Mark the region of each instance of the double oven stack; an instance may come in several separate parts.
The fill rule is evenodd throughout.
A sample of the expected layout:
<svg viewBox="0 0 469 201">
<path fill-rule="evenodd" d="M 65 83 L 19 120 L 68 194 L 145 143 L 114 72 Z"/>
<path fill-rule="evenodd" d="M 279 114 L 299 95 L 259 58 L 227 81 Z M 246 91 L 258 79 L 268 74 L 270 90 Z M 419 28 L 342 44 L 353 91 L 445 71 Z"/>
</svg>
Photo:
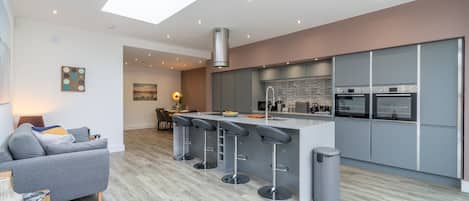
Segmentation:
<svg viewBox="0 0 469 201">
<path fill-rule="evenodd" d="M 342 117 L 363 118 L 367 118 L 402 121 L 416 121 L 417 117 L 417 85 L 394 85 L 392 86 L 384 86 L 372 87 L 372 94 L 369 87 L 346 87 L 336 88 L 335 103 L 335 116 Z"/>
</svg>

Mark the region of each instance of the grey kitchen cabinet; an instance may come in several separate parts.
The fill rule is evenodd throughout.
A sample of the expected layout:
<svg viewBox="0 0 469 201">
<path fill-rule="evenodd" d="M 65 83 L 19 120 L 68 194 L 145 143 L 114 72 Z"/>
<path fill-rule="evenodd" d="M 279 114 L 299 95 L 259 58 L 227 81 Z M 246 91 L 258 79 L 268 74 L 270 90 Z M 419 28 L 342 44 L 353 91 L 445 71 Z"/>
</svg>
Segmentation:
<svg viewBox="0 0 469 201">
<path fill-rule="evenodd" d="M 420 144 L 420 165 L 421 163 L 420 170 L 424 172 L 455 178 L 458 176 L 457 173 L 457 129 L 456 127 L 434 126 L 421 125 Z"/>
<path fill-rule="evenodd" d="M 235 93 L 236 85 L 235 81 L 236 71 L 228 71 L 222 73 L 221 90 L 221 107 L 222 111 L 231 110 L 231 111 L 236 110 L 235 99 Z"/>
<path fill-rule="evenodd" d="M 392 48 L 385 49 L 373 51 L 372 62 L 372 71 L 373 77 L 372 79 L 373 85 L 386 85 L 409 84 L 417 84 L 417 62 L 418 58 L 417 45 L 410 45 L 412 46 L 407 46 Z"/>
<path fill-rule="evenodd" d="M 361 53 L 357 53 L 345 55 L 337 56 L 335 58 L 335 85 L 339 87 L 354 86 L 370 86 L 370 52 L 363 52 Z"/>
<path fill-rule="evenodd" d="M 280 74 L 279 79 L 286 79 L 299 78 L 306 77 L 306 70 L 303 64 L 294 64 L 296 65 L 292 65 L 285 67 L 280 67 Z"/>
<path fill-rule="evenodd" d="M 457 124 L 458 82 L 458 44 L 457 40 L 448 40 L 444 41 L 421 44 L 421 87 L 420 92 L 421 100 L 421 123 L 427 125 L 456 126 Z"/>
<path fill-rule="evenodd" d="M 305 65 L 305 74 L 309 76 L 331 76 L 332 74 L 332 64 L 330 60 L 326 60 L 328 61 L 321 61 L 310 63 L 303 64 Z"/>
<path fill-rule="evenodd" d="M 268 80 L 272 80 L 281 79 L 282 72 L 281 68 L 277 67 L 273 67 L 275 68 L 267 68 L 260 71 L 260 80 L 264 81 Z"/>
<path fill-rule="evenodd" d="M 213 73 L 212 76 L 212 111 L 213 111 L 217 112 L 222 111 L 222 107 L 221 98 L 222 97 L 221 92 L 222 73 Z"/>
<path fill-rule="evenodd" d="M 368 161 L 370 160 L 370 145 L 371 141 L 370 128 L 370 119 L 358 119 L 335 117 L 335 136 L 336 142 L 335 146 L 340 150 L 343 157 L 348 158 L 359 160 Z"/>
<path fill-rule="evenodd" d="M 253 87 L 252 82 L 252 71 L 251 69 L 248 69 L 244 70 L 239 70 L 235 71 L 235 110 L 242 113 L 251 113 L 252 111 L 252 91 Z"/>
<path fill-rule="evenodd" d="M 414 123 L 405 123 L 381 120 L 373 120 L 372 123 L 371 157 L 373 162 L 386 165 L 408 169 L 415 170 L 417 169 L 417 125 Z"/>
</svg>

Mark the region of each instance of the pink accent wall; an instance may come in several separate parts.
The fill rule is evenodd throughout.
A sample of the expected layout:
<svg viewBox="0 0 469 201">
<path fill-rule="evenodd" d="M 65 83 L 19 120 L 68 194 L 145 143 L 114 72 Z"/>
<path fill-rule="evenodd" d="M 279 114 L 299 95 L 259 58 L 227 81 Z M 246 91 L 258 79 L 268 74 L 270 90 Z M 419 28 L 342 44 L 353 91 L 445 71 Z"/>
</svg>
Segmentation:
<svg viewBox="0 0 469 201">
<path fill-rule="evenodd" d="M 392 8 L 318 27 L 263 41 L 231 49 L 231 67 L 223 70 L 231 70 L 292 61 L 321 57 L 325 57 L 348 53 L 431 41 L 459 37 L 466 37 L 465 44 L 469 48 L 469 0 L 417 0 L 417 1 Z M 465 155 L 465 179 L 469 181 L 469 132 L 465 132 Z M 211 78 L 210 73 L 217 70 L 209 68 L 207 72 L 207 108 L 211 108 Z M 465 107 L 465 126 L 469 126 L 469 107 Z M 469 56 L 469 51 L 465 51 L 465 65 L 467 70 Z M 469 80 L 465 84 L 465 93 L 469 95 Z M 469 68 L 465 73 L 465 81 L 469 76 Z M 469 105 L 469 98 L 465 98 L 465 105 Z"/>
</svg>

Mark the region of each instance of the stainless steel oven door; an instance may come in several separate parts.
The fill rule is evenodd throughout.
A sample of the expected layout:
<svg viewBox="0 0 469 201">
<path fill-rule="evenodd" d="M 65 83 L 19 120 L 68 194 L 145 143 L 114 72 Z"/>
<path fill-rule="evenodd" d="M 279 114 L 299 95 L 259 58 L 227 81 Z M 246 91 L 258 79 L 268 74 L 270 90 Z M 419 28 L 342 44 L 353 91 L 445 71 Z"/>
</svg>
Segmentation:
<svg viewBox="0 0 469 201">
<path fill-rule="evenodd" d="M 380 94 L 375 94 L 373 98 L 374 98 L 373 107 L 373 118 L 376 119 L 394 120 L 405 121 L 416 121 L 416 101 L 416 93 L 384 93 Z"/>
<path fill-rule="evenodd" d="M 369 94 L 337 94 L 335 98 L 335 116 L 345 117 L 364 118 L 369 118 Z"/>
</svg>

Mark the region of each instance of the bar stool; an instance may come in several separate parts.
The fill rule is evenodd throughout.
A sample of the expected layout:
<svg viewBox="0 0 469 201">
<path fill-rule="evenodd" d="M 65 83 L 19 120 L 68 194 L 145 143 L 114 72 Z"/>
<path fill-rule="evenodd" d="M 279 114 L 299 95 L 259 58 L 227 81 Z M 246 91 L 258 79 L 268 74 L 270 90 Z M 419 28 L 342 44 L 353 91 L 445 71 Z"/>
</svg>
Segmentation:
<svg viewBox="0 0 469 201">
<path fill-rule="evenodd" d="M 220 124 L 220 128 L 223 129 L 225 136 L 230 136 L 234 137 L 234 165 L 233 174 L 225 175 L 222 179 L 223 183 L 236 184 L 244 184 L 249 182 L 249 177 L 244 175 L 238 175 L 238 163 L 237 165 L 238 159 L 238 137 L 244 136 L 248 136 L 249 134 L 248 130 L 235 124 L 231 122 L 225 121 L 221 121 Z"/>
<path fill-rule="evenodd" d="M 190 146 L 190 142 L 187 141 L 186 136 L 186 128 L 191 127 L 192 125 L 191 121 L 188 119 L 187 118 L 176 115 L 173 115 L 172 119 L 173 119 L 174 124 L 179 127 L 182 127 L 182 156 L 176 158 L 176 160 L 191 160 L 194 158 L 190 155 L 190 151 L 189 153 L 186 153 L 185 146 L 186 148 L 186 145 Z"/>
<path fill-rule="evenodd" d="M 210 131 L 216 131 L 216 127 L 212 124 L 207 121 L 199 119 L 192 119 L 192 123 L 195 128 L 199 128 L 204 130 L 204 153 L 203 160 L 200 162 L 194 165 L 193 167 L 197 169 L 212 169 L 217 167 L 216 163 L 208 163 L 207 160 L 207 132 Z"/>
<path fill-rule="evenodd" d="M 291 193 L 286 188 L 277 186 L 276 182 L 277 160 L 276 156 L 277 154 L 277 145 L 282 144 L 287 144 L 291 142 L 291 136 L 279 129 L 271 127 L 265 126 L 257 126 L 256 129 L 262 140 L 262 143 L 267 144 L 273 144 L 272 157 L 272 167 L 273 181 L 271 186 L 265 186 L 258 189 L 258 194 L 262 197 L 275 200 L 285 200 L 291 198 Z"/>
</svg>

